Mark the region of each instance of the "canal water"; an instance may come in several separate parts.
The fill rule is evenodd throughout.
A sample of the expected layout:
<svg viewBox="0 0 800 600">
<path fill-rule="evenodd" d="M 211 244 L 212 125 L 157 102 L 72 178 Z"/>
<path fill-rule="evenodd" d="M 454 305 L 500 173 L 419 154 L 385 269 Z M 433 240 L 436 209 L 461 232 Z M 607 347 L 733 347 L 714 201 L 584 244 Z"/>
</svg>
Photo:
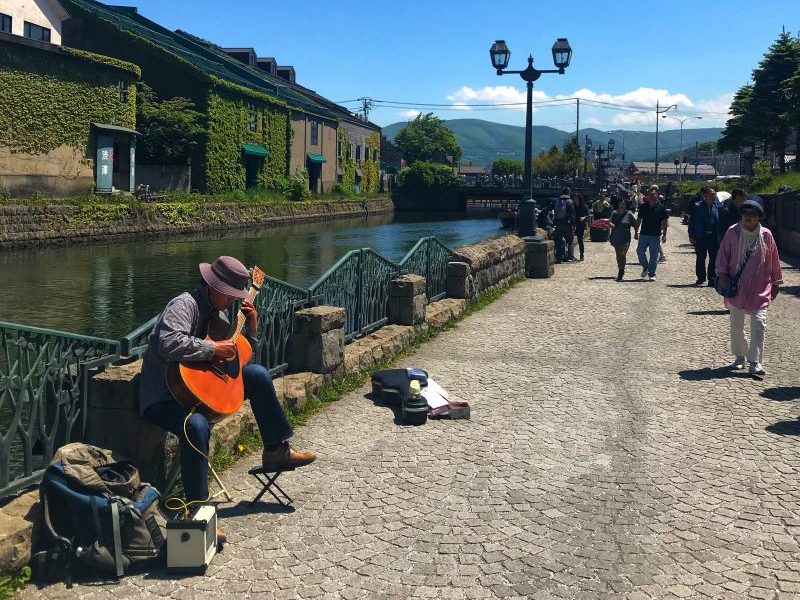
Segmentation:
<svg viewBox="0 0 800 600">
<path fill-rule="evenodd" d="M 463 219 L 459 216 L 410 213 L 400 213 L 368 217 L 198 236 L 117 242 L 106 244 L 0 252 L 0 320 L 35 326 L 118 339 L 159 312 L 170 298 L 194 286 L 199 279 L 197 264 L 224 254 L 239 257 L 248 267 L 257 264 L 269 275 L 306 288 L 351 249 L 370 247 L 396 262 L 423 236 L 436 236 L 450 248 L 503 234 L 496 218 Z"/>
</svg>

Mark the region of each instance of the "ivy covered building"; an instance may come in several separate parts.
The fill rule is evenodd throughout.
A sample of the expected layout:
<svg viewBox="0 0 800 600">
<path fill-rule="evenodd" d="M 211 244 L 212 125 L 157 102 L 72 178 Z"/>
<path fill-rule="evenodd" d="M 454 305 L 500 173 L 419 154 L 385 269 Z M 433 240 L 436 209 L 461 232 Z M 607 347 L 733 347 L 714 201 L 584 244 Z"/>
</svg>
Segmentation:
<svg viewBox="0 0 800 600">
<path fill-rule="evenodd" d="M 78 195 L 92 190 L 111 191 L 112 187 L 129 191 L 134 184 L 136 97 L 135 83 L 140 75 L 138 67 L 127 62 L 13 34 L 0 33 L 0 193 L 22 197 L 37 192 L 55 196 Z M 50 27 L 39 25 L 40 29 L 57 30 L 56 25 L 47 22 Z"/>
<path fill-rule="evenodd" d="M 209 192 L 243 190 L 252 187 L 276 187 L 280 180 L 293 175 L 299 170 L 308 170 L 310 189 L 325 193 L 335 185 L 340 167 L 337 154 L 342 128 L 342 114 L 304 94 L 288 81 L 255 66 L 241 62 L 213 44 L 182 31 L 171 31 L 139 15 L 135 8 L 108 6 L 92 0 L 65 0 L 64 4 L 72 18 L 63 25 L 63 44 L 132 62 L 141 68 L 142 79 L 160 99 L 188 97 L 204 117 L 204 132 L 191 152 L 192 188 Z"/>
</svg>

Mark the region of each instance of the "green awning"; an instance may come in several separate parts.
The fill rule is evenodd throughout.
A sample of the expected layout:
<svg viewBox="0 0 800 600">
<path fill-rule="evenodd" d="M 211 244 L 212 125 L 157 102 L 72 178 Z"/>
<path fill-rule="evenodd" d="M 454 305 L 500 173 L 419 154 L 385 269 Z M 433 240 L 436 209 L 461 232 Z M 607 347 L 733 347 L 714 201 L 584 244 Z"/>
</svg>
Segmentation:
<svg viewBox="0 0 800 600">
<path fill-rule="evenodd" d="M 269 154 L 268 150 L 263 146 L 255 144 L 242 143 L 241 145 L 243 152 L 247 155 L 262 157 L 267 157 Z"/>
<path fill-rule="evenodd" d="M 328 162 L 326 158 L 323 154 L 317 153 L 308 153 L 307 156 L 308 160 L 314 163 L 323 163 Z"/>
</svg>

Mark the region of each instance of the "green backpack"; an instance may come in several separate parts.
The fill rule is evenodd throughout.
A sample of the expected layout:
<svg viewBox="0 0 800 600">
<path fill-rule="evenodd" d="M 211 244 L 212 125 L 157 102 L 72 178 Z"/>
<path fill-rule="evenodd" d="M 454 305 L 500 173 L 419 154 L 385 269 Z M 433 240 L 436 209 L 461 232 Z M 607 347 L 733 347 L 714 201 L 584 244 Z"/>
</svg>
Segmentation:
<svg viewBox="0 0 800 600">
<path fill-rule="evenodd" d="M 45 472 L 39 491 L 44 523 L 42 551 L 32 557 L 33 574 L 41 579 L 50 579 L 64 571 L 68 587 L 71 583 L 71 563 L 77 560 L 99 571 L 121 576 L 137 567 L 160 557 L 165 547 L 166 522 L 158 507 L 160 494 L 154 487 L 140 481 L 138 470 L 132 462 L 109 450 L 80 443 L 71 443 L 59 449 Z"/>
</svg>

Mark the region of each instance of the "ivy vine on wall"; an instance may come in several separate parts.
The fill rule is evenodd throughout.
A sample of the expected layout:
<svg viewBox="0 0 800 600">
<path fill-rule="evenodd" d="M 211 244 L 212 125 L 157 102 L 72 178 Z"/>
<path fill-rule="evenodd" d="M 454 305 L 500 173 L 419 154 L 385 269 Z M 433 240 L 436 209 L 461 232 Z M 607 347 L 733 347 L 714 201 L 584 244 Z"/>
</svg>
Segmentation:
<svg viewBox="0 0 800 600">
<path fill-rule="evenodd" d="M 356 164 L 353 156 L 348 156 L 349 148 L 349 143 L 345 134 L 344 128 L 340 125 L 337 131 L 338 147 L 342 149 L 342 154 L 339 158 L 339 162 L 342 172 L 342 180 L 340 184 L 342 190 L 348 194 L 355 194 L 355 172 Z"/>
<path fill-rule="evenodd" d="M 3 58 L 0 71 L 0 144 L 15 152 L 45 154 L 65 144 L 79 149 L 88 145 L 91 122 L 98 122 L 131 128 L 135 127 L 136 103 L 135 85 L 138 69 L 133 65 L 85 52 L 63 49 L 57 53 L 19 44 L 0 42 L 0 52 Z M 127 88 L 125 103 L 120 102 L 119 81 Z"/>
<path fill-rule="evenodd" d="M 273 105 L 253 100 L 221 90 L 212 90 L 208 97 L 208 128 L 206 148 L 206 185 L 209 192 L 214 193 L 231 190 L 244 190 L 246 186 L 246 170 L 241 148 L 241 143 L 252 143 L 265 146 L 269 153 L 257 178 L 258 185 L 265 188 L 278 188 L 281 181 L 287 177 L 289 169 L 289 158 L 292 139 L 290 112 L 284 105 Z M 249 130 L 250 114 L 254 107 L 257 114 L 255 132 Z"/>
</svg>

